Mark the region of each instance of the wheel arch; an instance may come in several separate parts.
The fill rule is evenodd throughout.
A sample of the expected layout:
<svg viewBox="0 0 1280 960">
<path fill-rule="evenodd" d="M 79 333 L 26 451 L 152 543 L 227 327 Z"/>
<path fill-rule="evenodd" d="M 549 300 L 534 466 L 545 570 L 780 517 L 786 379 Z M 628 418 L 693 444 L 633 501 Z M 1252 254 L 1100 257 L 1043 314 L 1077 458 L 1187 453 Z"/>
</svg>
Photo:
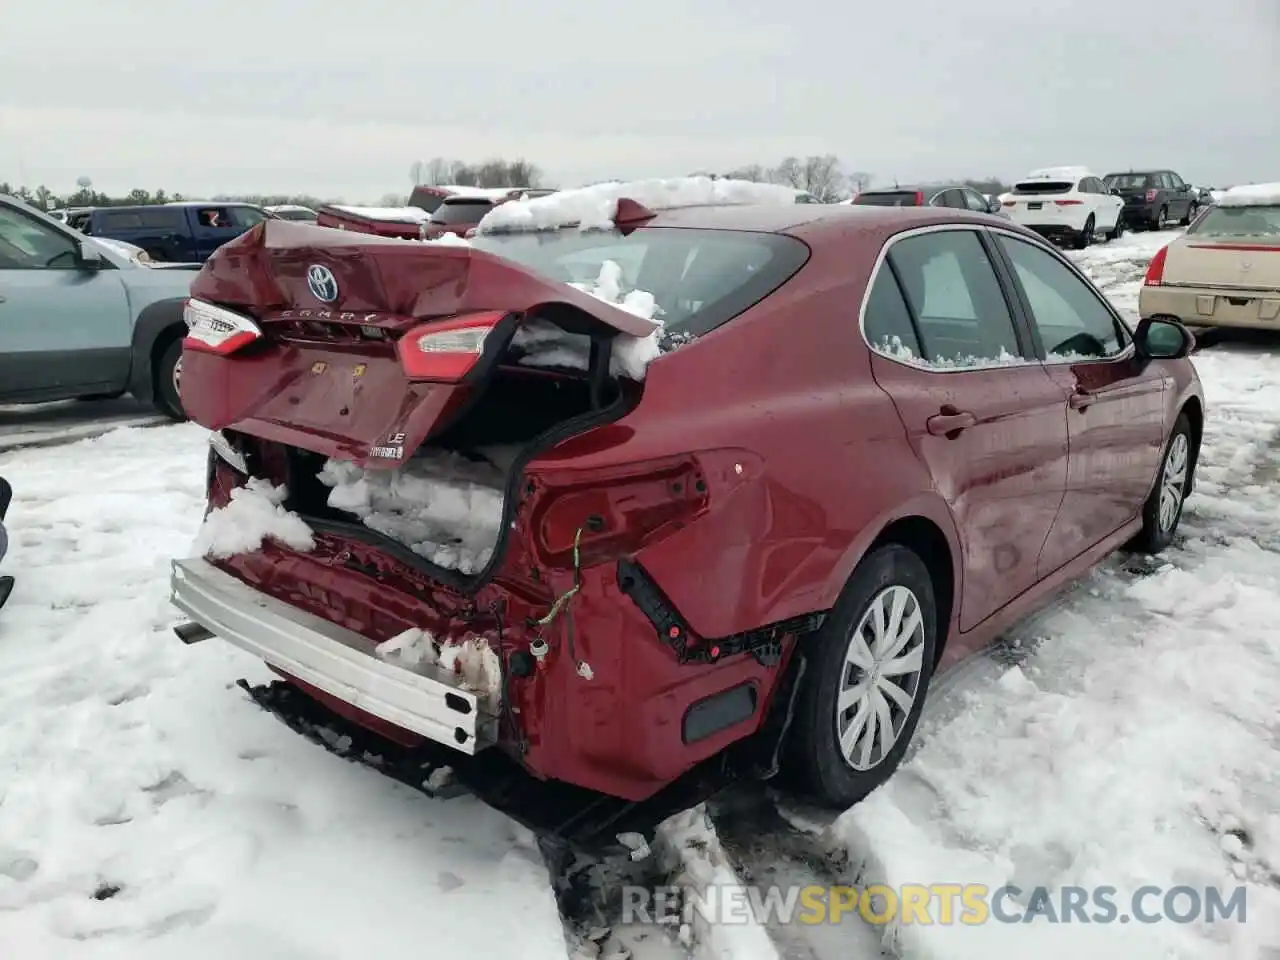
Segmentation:
<svg viewBox="0 0 1280 960">
<path fill-rule="evenodd" d="M 134 324 L 129 389 L 131 395 L 144 402 L 153 402 L 156 394 L 155 369 L 162 354 L 174 340 L 184 336 L 186 329 L 183 314 L 186 297 L 175 297 L 156 301 L 143 308 Z"/>
<path fill-rule="evenodd" d="M 935 665 L 940 659 L 949 641 L 955 634 L 955 625 L 963 589 L 963 570 L 958 535 L 949 510 L 939 497 L 920 497 L 902 509 L 870 525 L 847 554 L 834 580 L 838 581 L 832 593 L 832 603 L 864 557 L 877 548 L 893 542 L 910 549 L 918 555 L 928 570 L 935 589 L 939 631 L 935 646 Z"/>
<path fill-rule="evenodd" d="M 1193 394 L 1183 403 L 1178 412 L 1187 416 L 1191 432 L 1191 451 L 1186 492 L 1187 496 L 1194 491 L 1197 465 L 1203 437 L 1204 415 L 1204 408 L 1201 398 Z"/>
</svg>

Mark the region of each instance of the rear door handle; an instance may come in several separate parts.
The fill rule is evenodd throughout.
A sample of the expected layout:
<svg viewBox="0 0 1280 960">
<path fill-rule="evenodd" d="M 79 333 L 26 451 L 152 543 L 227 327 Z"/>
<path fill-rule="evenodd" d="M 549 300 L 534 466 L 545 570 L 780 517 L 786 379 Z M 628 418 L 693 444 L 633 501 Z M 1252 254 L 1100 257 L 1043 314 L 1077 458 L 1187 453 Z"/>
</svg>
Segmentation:
<svg viewBox="0 0 1280 960">
<path fill-rule="evenodd" d="M 1084 410 L 1096 400 L 1096 396 L 1089 391 L 1077 389 L 1069 396 L 1068 400 L 1070 408 L 1078 410 Z"/>
<path fill-rule="evenodd" d="M 936 436 L 943 436 L 952 434 L 973 426 L 978 422 L 974 414 L 944 408 L 944 412 L 929 417 L 926 424 L 929 433 Z"/>
</svg>

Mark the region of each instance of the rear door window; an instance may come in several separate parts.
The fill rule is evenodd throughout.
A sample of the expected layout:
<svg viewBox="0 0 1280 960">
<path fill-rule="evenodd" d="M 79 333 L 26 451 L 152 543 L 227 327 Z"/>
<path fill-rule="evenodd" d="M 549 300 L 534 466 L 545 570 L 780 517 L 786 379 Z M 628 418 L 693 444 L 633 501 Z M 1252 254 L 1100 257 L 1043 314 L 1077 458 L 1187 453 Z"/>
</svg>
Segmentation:
<svg viewBox="0 0 1280 960">
<path fill-rule="evenodd" d="M 988 205 L 986 199 L 973 190 L 966 190 L 963 195 L 967 209 L 976 212 L 989 212 Z"/>
<path fill-rule="evenodd" d="M 1024 356 L 1011 314 L 992 263 L 977 233 L 969 230 L 945 230 L 910 236 L 893 244 L 888 258 L 900 282 L 920 335 L 923 357 L 928 364 L 945 368 L 970 368 L 1019 362 Z"/>
<path fill-rule="evenodd" d="M 873 350 L 890 357 L 905 360 L 922 360 L 924 356 L 911 314 L 892 270 L 886 263 L 877 272 L 865 309 L 863 325 L 864 336 Z"/>
</svg>

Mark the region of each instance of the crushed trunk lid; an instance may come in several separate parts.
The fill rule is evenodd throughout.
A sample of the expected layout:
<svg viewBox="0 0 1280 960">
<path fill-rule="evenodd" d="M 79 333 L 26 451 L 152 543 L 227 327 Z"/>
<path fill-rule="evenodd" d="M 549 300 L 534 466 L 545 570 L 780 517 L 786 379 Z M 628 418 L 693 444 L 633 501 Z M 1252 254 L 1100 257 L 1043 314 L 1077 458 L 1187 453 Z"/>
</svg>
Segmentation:
<svg viewBox="0 0 1280 960">
<path fill-rule="evenodd" d="M 648 337 L 657 324 L 503 258 L 467 246 L 419 242 L 333 230 L 293 221 L 268 220 L 218 250 L 192 282 L 191 298 L 251 318 L 260 336 L 227 355 L 205 349 L 188 338 L 183 363 L 183 400 L 190 418 L 211 429 L 229 428 L 371 467 L 396 468 L 430 437 L 447 426 L 479 390 L 504 353 L 518 325 L 531 318 L 552 322 L 569 332 L 606 340 L 618 335 Z M 478 323 L 491 328 L 469 375 L 445 380 L 408 375 L 399 353 L 411 339 L 456 336 Z"/>
</svg>

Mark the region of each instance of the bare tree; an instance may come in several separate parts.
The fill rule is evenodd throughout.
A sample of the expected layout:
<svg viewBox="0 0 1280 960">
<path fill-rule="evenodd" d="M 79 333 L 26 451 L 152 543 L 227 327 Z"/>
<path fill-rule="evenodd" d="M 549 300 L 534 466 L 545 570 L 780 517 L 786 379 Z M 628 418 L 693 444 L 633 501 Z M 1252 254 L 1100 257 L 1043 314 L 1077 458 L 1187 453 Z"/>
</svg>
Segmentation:
<svg viewBox="0 0 1280 960">
<path fill-rule="evenodd" d="M 447 178 L 451 170 L 450 162 L 440 157 L 433 157 L 426 165 L 423 182 L 433 185 L 440 185 L 447 182 Z"/>
<path fill-rule="evenodd" d="M 863 192 L 869 187 L 873 177 L 871 173 L 860 171 L 856 171 L 848 175 L 847 179 L 850 190 L 855 194 Z"/>
<path fill-rule="evenodd" d="M 422 184 L 424 175 L 426 171 L 425 164 L 420 160 L 416 160 L 411 164 L 410 171 L 410 179 L 413 186 L 417 186 Z"/>
</svg>

